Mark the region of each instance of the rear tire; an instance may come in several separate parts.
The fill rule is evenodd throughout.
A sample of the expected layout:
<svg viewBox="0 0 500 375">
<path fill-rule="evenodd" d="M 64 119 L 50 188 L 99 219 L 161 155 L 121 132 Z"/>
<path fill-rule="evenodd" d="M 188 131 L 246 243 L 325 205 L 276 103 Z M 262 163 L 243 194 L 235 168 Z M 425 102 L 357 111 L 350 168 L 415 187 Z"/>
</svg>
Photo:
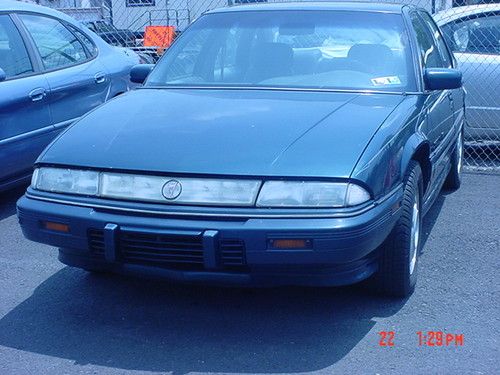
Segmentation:
<svg viewBox="0 0 500 375">
<path fill-rule="evenodd" d="M 460 187 L 461 183 L 461 174 L 463 162 L 464 149 L 463 146 L 463 132 L 460 133 L 457 139 L 456 145 L 451 156 L 451 168 L 449 173 L 445 181 L 444 185 L 445 189 L 452 190 L 456 190 Z"/>
<path fill-rule="evenodd" d="M 379 269 L 371 280 L 372 285 L 378 293 L 391 296 L 404 297 L 411 295 L 415 288 L 416 283 L 421 243 L 420 239 L 421 235 L 422 217 L 421 205 L 423 193 L 422 171 L 418 162 L 412 160 L 406 173 L 403 199 L 401 205 L 401 215 L 388 237 L 380 247 Z"/>
</svg>

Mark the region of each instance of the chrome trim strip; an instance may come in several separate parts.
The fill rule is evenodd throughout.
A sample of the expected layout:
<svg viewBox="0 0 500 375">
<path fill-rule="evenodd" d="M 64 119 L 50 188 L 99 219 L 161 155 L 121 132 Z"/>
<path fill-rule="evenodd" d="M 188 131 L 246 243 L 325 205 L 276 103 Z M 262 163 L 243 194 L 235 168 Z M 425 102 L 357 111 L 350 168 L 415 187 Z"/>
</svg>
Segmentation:
<svg viewBox="0 0 500 375">
<path fill-rule="evenodd" d="M 11 137 L 0 140 L 0 146 L 13 142 L 21 141 L 28 138 L 36 137 L 42 135 L 64 128 L 68 126 L 80 118 L 78 117 L 58 123 L 49 125 L 44 127 L 35 129 L 28 132 L 15 135 Z"/>
<path fill-rule="evenodd" d="M 169 216 L 192 217 L 205 217 L 253 219 L 258 218 L 262 219 L 269 218 L 275 219 L 292 218 L 342 218 L 358 216 L 381 204 L 395 194 L 401 189 L 402 185 L 400 184 L 383 197 L 369 205 L 364 207 L 360 210 L 348 213 L 338 213 L 334 214 L 330 213 L 304 214 L 236 214 L 226 213 L 222 214 L 218 213 L 188 212 L 172 212 L 140 209 L 119 207 L 102 204 L 95 204 L 76 202 L 70 200 L 50 198 L 33 195 L 27 192 L 26 197 L 31 199 L 60 204 L 64 204 L 95 209 L 99 209 L 112 211 L 129 212 L 143 214 Z"/>
<path fill-rule="evenodd" d="M 54 127 L 52 124 L 47 126 L 29 131 L 28 132 L 19 134 L 0 140 L 0 146 L 10 143 L 21 141 L 27 138 L 30 138 L 50 133 L 50 132 L 54 131 Z"/>
<path fill-rule="evenodd" d="M 57 123 L 53 124 L 54 128 L 58 130 L 66 127 L 70 125 L 75 122 L 81 118 L 81 117 L 82 116 L 78 117 L 67 120 Z"/>
</svg>

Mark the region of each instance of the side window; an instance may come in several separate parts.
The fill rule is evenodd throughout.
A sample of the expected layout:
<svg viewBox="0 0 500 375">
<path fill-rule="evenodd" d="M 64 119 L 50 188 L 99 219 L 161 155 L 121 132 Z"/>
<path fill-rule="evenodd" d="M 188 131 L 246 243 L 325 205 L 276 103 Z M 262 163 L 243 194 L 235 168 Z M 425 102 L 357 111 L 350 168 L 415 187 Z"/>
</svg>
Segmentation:
<svg viewBox="0 0 500 375">
<path fill-rule="evenodd" d="M 22 14 L 20 17 L 31 35 L 38 50 L 45 68 L 49 70 L 60 68 L 76 64 L 87 59 L 84 47 L 76 37 L 63 24 L 56 20 L 48 17 Z"/>
<path fill-rule="evenodd" d="M 88 56 L 89 57 L 95 57 L 97 54 L 97 48 L 90 38 L 82 32 L 74 27 L 70 27 L 71 31 L 75 34 L 84 45 L 87 50 Z"/>
<path fill-rule="evenodd" d="M 443 29 L 450 44 L 453 51 L 458 52 L 500 55 L 500 15 L 492 15 L 465 20 L 460 20 L 447 24 Z"/>
<path fill-rule="evenodd" d="M 440 56 L 444 63 L 446 68 L 452 67 L 452 58 L 447 48 L 446 43 L 440 31 L 431 17 L 428 13 L 424 12 L 418 12 L 422 18 L 424 22 L 430 30 L 432 32 L 434 41 L 437 45 Z"/>
<path fill-rule="evenodd" d="M 0 15 L 0 68 L 2 68 L 6 74 L 7 78 L 19 76 L 28 73 L 33 72 L 33 68 L 23 41 L 16 27 L 8 15 Z"/>
<path fill-rule="evenodd" d="M 438 48 L 430 31 L 429 28 L 418 15 L 417 13 L 413 12 L 410 17 L 411 17 L 411 21 L 416 34 L 418 47 L 421 60 L 424 67 L 429 68 L 443 68 L 447 66 L 440 56 Z"/>
</svg>

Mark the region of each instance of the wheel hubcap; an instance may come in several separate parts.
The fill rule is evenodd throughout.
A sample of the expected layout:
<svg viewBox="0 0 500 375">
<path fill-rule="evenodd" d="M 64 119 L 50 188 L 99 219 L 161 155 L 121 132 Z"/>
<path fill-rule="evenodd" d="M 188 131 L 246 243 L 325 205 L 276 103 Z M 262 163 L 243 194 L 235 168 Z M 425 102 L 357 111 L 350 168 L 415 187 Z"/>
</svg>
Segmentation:
<svg viewBox="0 0 500 375">
<path fill-rule="evenodd" d="M 463 159 L 464 150 L 463 149 L 463 136 L 461 132 L 458 138 L 457 145 L 458 160 L 457 163 L 457 170 L 458 174 L 460 174 L 462 169 Z"/>
<path fill-rule="evenodd" d="M 410 260 L 409 266 L 409 270 L 410 276 L 414 272 L 417 260 L 419 243 L 420 231 L 420 226 L 419 203 L 419 196 L 417 195 L 414 202 L 413 207 L 412 215 L 411 234 Z"/>
</svg>

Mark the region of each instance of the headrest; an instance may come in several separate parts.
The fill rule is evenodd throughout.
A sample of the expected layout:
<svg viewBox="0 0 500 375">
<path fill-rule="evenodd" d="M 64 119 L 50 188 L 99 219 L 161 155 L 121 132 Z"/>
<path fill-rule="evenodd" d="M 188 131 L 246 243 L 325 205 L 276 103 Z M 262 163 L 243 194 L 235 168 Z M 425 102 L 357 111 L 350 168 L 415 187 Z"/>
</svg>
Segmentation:
<svg viewBox="0 0 500 375">
<path fill-rule="evenodd" d="M 290 75 L 293 62 L 293 50 L 289 45 L 282 43 L 273 43 L 267 42 L 257 45 L 252 52 L 250 68 L 247 77 L 252 82 L 257 82 L 276 77 Z"/>
</svg>

